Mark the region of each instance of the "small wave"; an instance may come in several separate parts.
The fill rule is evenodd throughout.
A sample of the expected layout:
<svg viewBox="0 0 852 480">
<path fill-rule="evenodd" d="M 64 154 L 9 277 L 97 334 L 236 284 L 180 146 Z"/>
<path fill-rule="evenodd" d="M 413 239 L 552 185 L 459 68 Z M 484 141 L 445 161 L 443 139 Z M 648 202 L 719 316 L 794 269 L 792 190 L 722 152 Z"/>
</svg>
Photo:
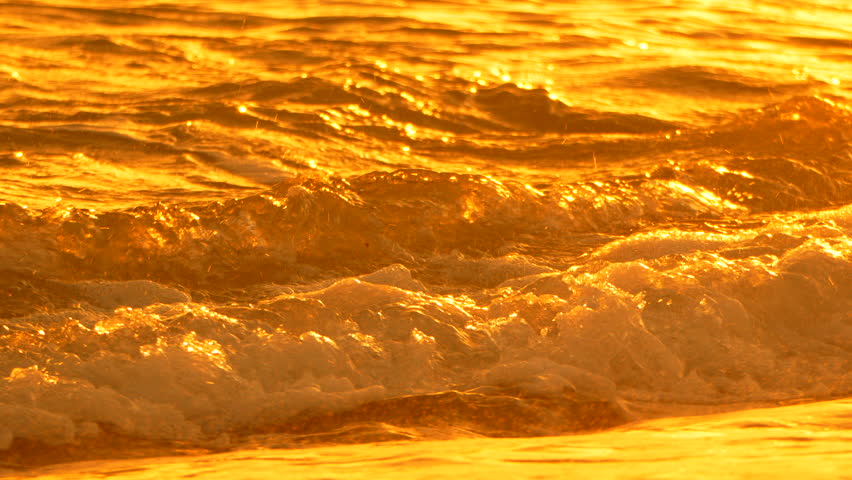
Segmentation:
<svg viewBox="0 0 852 480">
<path fill-rule="evenodd" d="M 26 351 L 5 350 L 2 367 L 9 372 L 0 400 L 3 418 L 24 417 L 29 421 L 4 423 L 16 438 L 58 445 L 111 431 L 152 440 L 209 442 L 261 431 L 305 435 L 366 422 L 396 422 L 405 428 L 445 422 L 490 435 L 547 434 L 608 426 L 631 418 L 616 398 L 680 402 L 766 401 L 800 395 L 848 394 L 852 385 L 841 380 L 852 332 L 847 325 L 848 298 L 835 288 L 850 277 L 848 232 L 825 222 L 817 228 L 804 219 L 800 224 L 778 223 L 725 235 L 675 230 L 641 233 L 607 244 L 565 271 L 525 264 L 498 288 L 479 290 L 476 302 L 461 291 L 443 294 L 414 279 L 411 271 L 399 264 L 364 275 L 291 288 L 274 282 L 216 294 L 222 301 L 192 302 L 202 291 L 188 293 L 149 281 L 74 281 L 17 273 L 2 278 L 17 295 L 4 304 L 3 345 L 26 346 Z M 51 306 L 44 312 L 9 318 L 29 301 Z M 426 410 L 421 420 L 400 420 L 398 412 L 413 405 Z M 846 218 L 848 211 L 823 213 L 828 218 Z M 494 268 L 519 261 L 493 258 Z M 815 311 L 825 323 L 813 326 Z"/>
<path fill-rule="evenodd" d="M 528 90 L 522 89 L 513 84 L 506 84 L 492 88 L 479 90 L 475 97 L 476 103 L 497 120 L 511 125 L 519 130 L 567 133 L 640 133 L 657 132 L 676 129 L 677 125 L 644 116 L 584 111 L 579 109 L 572 109 L 563 103 L 550 98 L 545 90 Z"/>
<path fill-rule="evenodd" d="M 665 67 L 631 73 L 614 81 L 619 87 L 652 89 L 663 91 L 667 93 L 692 97 L 698 96 L 721 97 L 741 96 L 756 97 L 769 97 L 773 95 L 786 95 L 806 94 L 816 86 L 819 82 L 780 83 L 743 75 L 729 71 L 699 66 L 679 66 L 677 67 Z"/>
</svg>

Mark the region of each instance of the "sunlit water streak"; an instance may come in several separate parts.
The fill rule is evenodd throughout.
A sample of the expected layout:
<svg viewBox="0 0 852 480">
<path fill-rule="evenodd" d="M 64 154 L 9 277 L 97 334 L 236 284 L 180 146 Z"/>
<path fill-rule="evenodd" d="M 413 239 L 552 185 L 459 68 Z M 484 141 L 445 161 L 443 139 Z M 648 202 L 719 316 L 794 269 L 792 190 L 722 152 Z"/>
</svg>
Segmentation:
<svg viewBox="0 0 852 480">
<path fill-rule="evenodd" d="M 357 2 L 220 1 L 195 5 L 64 1 L 0 3 L 0 396 L 0 448 L 9 466 L 101 457 L 418 438 L 535 436 L 603 429 L 634 420 L 849 396 L 852 340 L 852 195 L 850 169 L 852 10 L 841 2 Z"/>
</svg>

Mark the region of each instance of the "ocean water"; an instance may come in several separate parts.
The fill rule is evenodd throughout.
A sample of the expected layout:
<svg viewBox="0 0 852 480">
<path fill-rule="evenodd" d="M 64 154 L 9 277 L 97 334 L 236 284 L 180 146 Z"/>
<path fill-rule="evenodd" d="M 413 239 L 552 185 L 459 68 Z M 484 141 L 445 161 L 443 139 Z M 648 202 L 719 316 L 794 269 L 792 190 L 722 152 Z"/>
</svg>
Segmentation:
<svg viewBox="0 0 852 480">
<path fill-rule="evenodd" d="M 401 0 L 156 2 L 147 0 L 0 1 L 0 462 L 7 473 L 54 462 L 417 440 L 441 440 L 490 449 L 497 437 L 563 436 L 606 430 L 606 442 L 633 442 L 631 426 L 666 418 L 817 402 L 837 415 L 817 426 L 849 439 L 848 404 L 852 383 L 852 7 L 844 1 L 537 1 Z M 738 448 L 762 446 L 744 421 L 725 424 Z M 787 427 L 813 410 L 782 410 Z M 688 427 L 672 421 L 657 429 L 673 434 Z"/>
</svg>

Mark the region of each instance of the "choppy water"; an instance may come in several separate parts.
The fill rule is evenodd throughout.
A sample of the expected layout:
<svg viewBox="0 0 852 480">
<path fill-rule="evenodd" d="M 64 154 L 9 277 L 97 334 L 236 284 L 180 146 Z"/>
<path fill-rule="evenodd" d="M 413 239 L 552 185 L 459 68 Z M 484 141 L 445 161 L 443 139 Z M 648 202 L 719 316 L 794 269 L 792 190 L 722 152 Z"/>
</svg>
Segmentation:
<svg viewBox="0 0 852 480">
<path fill-rule="evenodd" d="M 850 77 L 852 8 L 844 2 L 674 2 L 260 1 L 181 3 L 64 0 L 49 2 L 0 2 L 0 447 L 8 464 L 115 455 L 140 455 L 159 447 L 196 449 L 370 441 L 379 439 L 556 434 L 602 428 L 645 417 L 848 396 L 852 390 L 852 176 Z"/>
</svg>

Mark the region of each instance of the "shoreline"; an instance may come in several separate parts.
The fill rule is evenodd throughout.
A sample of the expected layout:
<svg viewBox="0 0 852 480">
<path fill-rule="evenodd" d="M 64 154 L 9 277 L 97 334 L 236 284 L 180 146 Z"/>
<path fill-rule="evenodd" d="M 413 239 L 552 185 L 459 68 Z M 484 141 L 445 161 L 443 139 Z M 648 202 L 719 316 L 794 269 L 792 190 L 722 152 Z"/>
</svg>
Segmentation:
<svg viewBox="0 0 852 480">
<path fill-rule="evenodd" d="M 51 465 L 24 471 L 0 470 L 0 475 L 11 478 L 51 478 L 64 480 L 105 477 L 117 479 L 177 478 L 189 475 L 197 479 L 238 478 L 367 478 L 374 480 L 389 478 L 439 478 L 450 475 L 468 478 L 564 478 L 566 474 L 589 475 L 598 478 L 838 478 L 852 469 L 852 397 L 824 402 L 737 411 L 700 416 L 664 418 L 640 422 L 597 433 L 552 437 L 514 438 L 464 438 L 449 440 L 406 441 L 285 449 L 252 449 L 194 456 L 176 456 L 136 459 L 90 461 Z"/>
</svg>

